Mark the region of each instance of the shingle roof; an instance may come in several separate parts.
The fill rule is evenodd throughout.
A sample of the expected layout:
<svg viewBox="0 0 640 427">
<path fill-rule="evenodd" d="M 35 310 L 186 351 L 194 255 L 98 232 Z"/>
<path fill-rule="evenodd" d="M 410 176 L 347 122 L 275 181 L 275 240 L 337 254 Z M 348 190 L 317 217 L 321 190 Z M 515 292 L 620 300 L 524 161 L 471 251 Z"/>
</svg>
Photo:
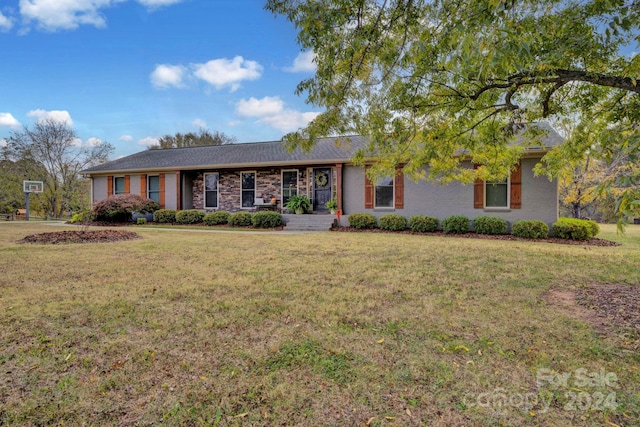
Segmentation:
<svg viewBox="0 0 640 427">
<path fill-rule="evenodd" d="M 288 153 L 281 141 L 233 144 L 216 146 L 205 146 L 182 148 L 147 150 L 83 170 L 83 173 L 129 172 L 149 170 L 173 170 L 178 169 L 185 170 L 242 167 L 278 166 L 308 164 L 325 164 L 348 161 L 353 157 L 358 149 L 365 149 L 367 137 L 357 136 L 348 136 L 324 138 L 317 139 L 315 145 L 308 153 L 300 149 Z M 550 132 L 542 140 L 544 147 L 550 148 L 561 143 L 562 139 L 552 127 L 546 124 L 537 124 Z"/>
</svg>

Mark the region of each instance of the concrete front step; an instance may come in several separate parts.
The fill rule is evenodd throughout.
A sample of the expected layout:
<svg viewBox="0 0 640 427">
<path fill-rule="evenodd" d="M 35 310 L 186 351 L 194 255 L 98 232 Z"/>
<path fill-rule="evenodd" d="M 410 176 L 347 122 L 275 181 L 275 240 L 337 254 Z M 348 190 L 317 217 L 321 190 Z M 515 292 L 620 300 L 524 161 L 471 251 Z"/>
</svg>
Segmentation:
<svg viewBox="0 0 640 427">
<path fill-rule="evenodd" d="M 334 215 L 313 214 L 295 215 L 286 214 L 282 216 L 285 223 L 285 230 L 290 231 L 325 231 L 330 230 L 336 219 Z"/>
</svg>

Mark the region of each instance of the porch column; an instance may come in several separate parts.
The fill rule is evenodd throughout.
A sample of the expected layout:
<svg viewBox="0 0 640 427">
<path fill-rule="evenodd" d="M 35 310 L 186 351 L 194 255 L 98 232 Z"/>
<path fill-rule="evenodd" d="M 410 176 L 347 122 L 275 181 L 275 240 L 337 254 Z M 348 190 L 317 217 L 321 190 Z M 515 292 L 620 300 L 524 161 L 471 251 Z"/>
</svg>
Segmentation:
<svg viewBox="0 0 640 427">
<path fill-rule="evenodd" d="M 341 163 L 337 163 L 336 166 L 337 179 L 336 186 L 337 209 L 342 212 L 343 207 L 342 194 L 342 172 L 343 164 Z"/>
<path fill-rule="evenodd" d="M 182 196 L 182 190 L 181 173 L 180 171 L 176 171 L 176 209 L 178 210 L 182 210 L 183 203 Z"/>
</svg>

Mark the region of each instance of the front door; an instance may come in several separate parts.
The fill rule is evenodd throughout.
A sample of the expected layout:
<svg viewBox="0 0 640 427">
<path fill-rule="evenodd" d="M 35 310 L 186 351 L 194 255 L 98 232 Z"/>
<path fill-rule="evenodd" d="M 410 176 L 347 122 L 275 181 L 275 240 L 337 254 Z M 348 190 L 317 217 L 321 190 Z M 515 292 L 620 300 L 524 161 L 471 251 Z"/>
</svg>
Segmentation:
<svg viewBox="0 0 640 427">
<path fill-rule="evenodd" d="M 313 170 L 313 194 L 313 211 L 326 211 L 325 203 L 331 200 L 332 196 L 331 182 L 332 184 L 331 168 L 317 168 Z"/>
</svg>

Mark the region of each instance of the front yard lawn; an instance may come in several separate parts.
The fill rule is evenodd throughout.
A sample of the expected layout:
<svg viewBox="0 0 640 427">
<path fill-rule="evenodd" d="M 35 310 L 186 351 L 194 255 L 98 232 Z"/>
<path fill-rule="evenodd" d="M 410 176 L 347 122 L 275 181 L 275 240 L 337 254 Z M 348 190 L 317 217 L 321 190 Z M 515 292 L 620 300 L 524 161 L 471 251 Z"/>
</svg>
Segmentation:
<svg viewBox="0 0 640 427">
<path fill-rule="evenodd" d="M 599 300 L 636 298 L 640 284 L 640 226 L 630 226 L 624 239 L 616 236 L 614 226 L 604 226 L 600 237 L 620 241 L 622 246 L 604 247 L 499 240 L 459 239 L 403 234 L 326 232 L 305 234 L 194 233 L 134 227 L 141 239 L 106 243 L 57 245 L 17 244 L 26 235 L 64 229 L 33 223 L 0 224 L 0 425 L 190 425 L 489 426 L 637 425 L 640 418 L 640 326 L 632 321 L 634 305 L 617 305 L 610 311 L 598 311 Z"/>
</svg>

